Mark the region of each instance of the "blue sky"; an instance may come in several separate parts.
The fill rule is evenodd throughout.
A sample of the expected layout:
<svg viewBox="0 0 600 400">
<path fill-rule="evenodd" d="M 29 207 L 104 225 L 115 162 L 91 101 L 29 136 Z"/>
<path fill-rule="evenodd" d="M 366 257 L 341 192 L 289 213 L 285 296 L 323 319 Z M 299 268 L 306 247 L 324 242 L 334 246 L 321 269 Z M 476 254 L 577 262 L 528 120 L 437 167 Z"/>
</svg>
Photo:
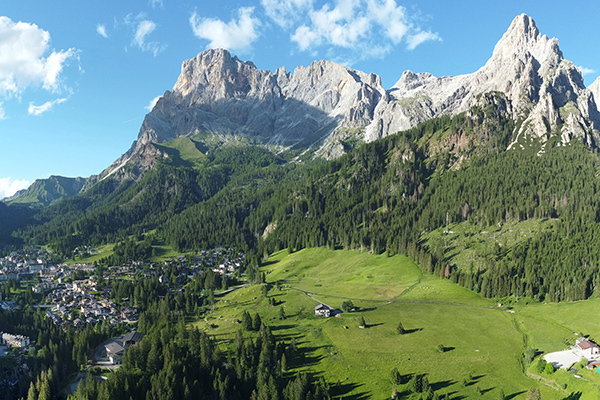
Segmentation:
<svg viewBox="0 0 600 400">
<path fill-rule="evenodd" d="M 153 100 L 174 86 L 183 61 L 210 47 L 226 47 L 241 59 L 253 61 L 258 68 L 272 70 L 284 66 L 291 73 L 297 65 L 307 65 L 318 59 L 328 59 L 356 69 L 381 75 L 385 88 L 391 87 L 406 69 L 440 76 L 470 73 L 481 67 L 491 55 L 493 48 L 515 16 L 525 13 L 534 18 L 541 33 L 559 39 L 564 56 L 583 70 L 588 85 L 600 74 L 600 27 L 595 20 L 599 9 L 595 2 L 566 2 L 517 0 L 501 2 L 476 1 L 330 0 L 267 0 L 207 1 L 166 0 L 3 0 L 0 12 L 0 198 L 49 175 L 86 176 L 99 173 L 130 147 Z"/>
</svg>

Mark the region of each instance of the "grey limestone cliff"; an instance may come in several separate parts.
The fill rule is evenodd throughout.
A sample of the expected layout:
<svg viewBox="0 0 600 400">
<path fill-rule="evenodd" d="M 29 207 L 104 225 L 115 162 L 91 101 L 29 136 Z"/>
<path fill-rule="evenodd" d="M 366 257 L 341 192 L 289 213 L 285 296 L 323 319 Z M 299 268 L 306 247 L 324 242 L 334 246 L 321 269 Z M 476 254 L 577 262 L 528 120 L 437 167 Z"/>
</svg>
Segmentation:
<svg viewBox="0 0 600 400">
<path fill-rule="evenodd" d="M 140 176 L 160 158 L 165 156 L 152 144 L 205 133 L 217 135 L 223 139 L 243 137 L 258 143 L 282 149 L 294 147 L 301 149 L 318 147 L 317 154 L 327 158 L 337 157 L 344 152 L 343 142 L 347 139 L 368 142 L 414 126 L 431 118 L 447 114 L 452 115 L 469 110 L 483 93 L 502 92 L 508 101 L 507 108 L 517 123 L 511 147 L 517 145 L 520 138 L 531 135 L 545 142 L 552 132 L 560 134 L 562 144 L 576 138 L 594 147 L 599 139 L 600 116 L 595 101 L 600 95 L 600 84 L 585 89 L 580 71 L 569 61 L 564 59 L 557 40 L 541 35 L 533 20 L 524 14 L 516 17 L 495 47 L 492 56 L 484 66 L 474 73 L 451 77 L 436 77 L 430 74 L 406 71 L 392 88 L 384 90 L 379 76 L 358 71 L 327 61 L 315 61 L 307 67 L 299 66 L 290 74 L 282 68 L 274 72 L 258 69 L 252 62 L 244 62 L 222 49 L 208 50 L 183 63 L 180 75 L 172 90 L 165 93 L 144 120 L 137 139 L 128 151 L 100 175 L 101 179 L 114 174 L 135 178 Z"/>
</svg>

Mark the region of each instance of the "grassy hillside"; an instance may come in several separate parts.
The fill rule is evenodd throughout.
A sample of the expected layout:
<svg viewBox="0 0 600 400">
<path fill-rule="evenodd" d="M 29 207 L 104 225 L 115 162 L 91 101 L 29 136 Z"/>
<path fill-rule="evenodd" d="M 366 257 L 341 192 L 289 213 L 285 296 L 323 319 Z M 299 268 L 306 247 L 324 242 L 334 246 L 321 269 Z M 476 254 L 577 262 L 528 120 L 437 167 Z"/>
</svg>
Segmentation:
<svg viewBox="0 0 600 400">
<path fill-rule="evenodd" d="M 59 176 L 50 176 L 49 178 L 36 180 L 32 185 L 21 193 L 8 200 L 7 204 L 22 204 L 31 207 L 45 207 L 62 199 L 73 197 L 78 194 L 86 183 L 86 179 L 82 178 L 70 178 Z"/>
<path fill-rule="evenodd" d="M 163 144 L 153 144 L 158 148 L 166 152 L 173 163 L 177 165 L 189 167 L 200 167 L 207 162 L 207 158 L 205 154 L 206 148 L 200 143 L 186 137 L 180 137 Z"/>
<path fill-rule="evenodd" d="M 258 313 L 271 325 L 274 333 L 289 340 L 294 337 L 299 345 L 299 355 L 290 362 L 290 374 L 305 370 L 323 376 L 334 385 L 334 394 L 357 399 L 388 399 L 393 387 L 390 378 L 391 369 L 398 368 L 405 382 L 397 387 L 402 394 L 408 395 L 407 382 L 413 374 L 427 374 L 429 381 L 438 394 L 450 393 L 452 398 L 476 398 L 497 399 L 501 389 L 510 399 L 525 399 L 529 387 L 540 387 L 543 399 L 564 399 L 572 392 L 582 392 L 581 400 L 596 398 L 593 389 L 600 379 L 590 372 L 588 382 L 574 378 L 565 371 L 542 377 L 561 390 L 554 389 L 527 376 L 523 370 L 522 359 L 526 344 L 544 352 L 565 349 L 564 338 L 575 338 L 571 330 L 600 335 L 600 331 L 589 316 L 600 300 L 575 303 L 516 305 L 513 312 L 449 281 L 425 274 L 409 259 L 403 256 L 377 256 L 351 251 L 334 251 L 323 248 L 314 248 L 292 253 L 281 251 L 271 256 L 263 268 L 270 290 L 265 298 L 259 285 L 243 288 L 219 298 L 214 311 L 197 325 L 222 340 L 232 340 L 241 326 L 235 322 L 241 320 L 243 312 Z M 337 319 L 314 316 L 314 306 L 322 302 L 336 309 L 348 298 L 361 310 L 342 314 Z M 400 336 L 396 330 L 399 321 L 409 333 Z M 368 326 L 365 330 L 357 327 L 362 316 Z M 282 307 L 286 316 L 284 320 L 279 319 Z M 272 307 L 270 298 L 275 299 L 277 305 Z M 442 352 L 438 350 L 439 344 L 446 349 Z"/>
</svg>

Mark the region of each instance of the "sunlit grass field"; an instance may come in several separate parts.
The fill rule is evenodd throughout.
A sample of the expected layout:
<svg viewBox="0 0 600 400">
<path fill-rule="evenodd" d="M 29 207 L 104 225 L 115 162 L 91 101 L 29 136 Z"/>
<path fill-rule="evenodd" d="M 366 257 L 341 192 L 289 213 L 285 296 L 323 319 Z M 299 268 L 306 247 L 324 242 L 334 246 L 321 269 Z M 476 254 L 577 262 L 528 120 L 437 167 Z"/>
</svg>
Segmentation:
<svg viewBox="0 0 600 400">
<path fill-rule="evenodd" d="M 299 345 L 299 355 L 289 362 L 289 374 L 305 371 L 325 378 L 333 387 L 333 395 L 357 399 L 387 399 L 394 388 L 390 378 L 391 369 L 397 368 L 404 378 L 404 383 L 396 387 L 402 396 L 409 397 L 407 382 L 413 374 L 425 374 L 438 395 L 449 393 L 451 398 L 464 399 L 476 398 L 497 399 L 501 389 L 509 399 L 525 399 L 527 390 L 532 387 L 540 387 L 543 399 L 563 399 L 573 392 L 581 392 L 581 400 L 597 398 L 593 388 L 600 380 L 600 375 L 593 371 L 584 376 L 587 380 L 577 380 L 566 372 L 560 371 L 551 376 L 543 375 L 548 385 L 526 375 L 521 360 L 526 343 L 542 353 L 566 348 L 565 339 L 574 339 L 573 330 L 589 334 L 600 331 L 593 318 L 593 311 L 600 306 L 600 299 L 576 303 L 515 305 L 514 312 L 446 280 L 424 274 L 412 260 L 403 256 L 378 256 L 352 251 L 336 251 L 317 247 L 290 254 L 286 250 L 273 254 L 263 267 L 269 288 L 266 298 L 259 285 L 246 287 L 217 298 L 215 310 L 195 324 L 225 344 L 234 337 L 239 328 L 243 312 L 258 313 L 278 337 L 289 342 L 293 337 Z M 333 308 L 340 308 L 342 302 L 350 299 L 359 310 L 329 318 L 314 316 L 314 307 L 322 302 Z M 408 332 L 402 336 L 396 331 L 399 321 Z M 360 317 L 365 319 L 367 328 L 359 328 Z M 284 309 L 285 319 L 280 319 L 280 308 Z M 252 332 L 244 332 L 245 337 L 254 336 Z M 278 305 L 269 305 L 273 297 Z"/>
</svg>

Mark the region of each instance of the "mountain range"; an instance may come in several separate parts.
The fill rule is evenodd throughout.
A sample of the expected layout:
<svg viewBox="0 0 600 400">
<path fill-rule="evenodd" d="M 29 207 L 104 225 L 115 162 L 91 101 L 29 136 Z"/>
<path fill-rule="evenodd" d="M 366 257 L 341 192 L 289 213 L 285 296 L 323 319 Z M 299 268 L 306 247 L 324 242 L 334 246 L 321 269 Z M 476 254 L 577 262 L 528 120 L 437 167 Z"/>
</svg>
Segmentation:
<svg viewBox="0 0 600 400">
<path fill-rule="evenodd" d="M 532 18 L 524 14 L 516 17 L 495 47 L 489 61 L 476 72 L 457 76 L 436 77 L 428 73 L 405 72 L 391 88 L 383 89 L 379 75 L 359 71 L 328 61 L 315 61 L 307 67 L 299 66 L 291 73 L 282 68 L 273 72 L 258 69 L 251 61 L 242 61 L 223 49 L 206 50 L 194 58 L 183 62 L 180 75 L 172 90 L 165 92 L 144 120 L 136 140 L 128 151 L 98 175 L 72 183 L 58 182 L 56 177 L 37 181 L 28 189 L 5 201 L 31 203 L 37 201 L 42 205 L 85 191 L 98 181 L 112 178 L 119 182 L 128 179 L 138 180 L 160 160 L 170 156 L 155 145 L 181 137 L 194 137 L 200 141 L 222 144 L 234 141 L 260 145 L 279 153 L 291 151 L 298 157 L 302 155 L 330 159 L 337 158 L 360 143 L 373 141 L 415 126 L 432 118 L 462 113 L 477 105 L 482 93 L 499 92 L 505 100 L 502 105 L 516 123 L 509 148 L 518 145 L 519 140 L 534 137 L 545 143 L 552 135 L 560 138 L 559 145 L 563 145 L 576 138 L 594 149 L 599 142 L 600 114 L 595 100 L 600 94 L 600 84 L 598 80 L 586 89 L 581 73 L 573 63 L 563 57 L 557 39 L 541 35 Z"/>
<path fill-rule="evenodd" d="M 181 73 L 174 87 L 160 98 L 153 110 L 146 116 L 136 141 L 126 153 L 102 173 L 101 177 L 111 176 L 128 164 L 138 164 L 137 170 L 142 173 L 155 151 L 151 144 L 165 142 L 181 136 L 189 137 L 209 132 L 223 138 L 246 137 L 260 144 L 277 147 L 281 150 L 292 148 L 306 149 L 313 148 L 318 156 L 334 159 L 344 153 L 346 141 L 369 142 L 415 126 L 429 119 L 444 115 L 454 115 L 466 111 L 476 104 L 478 95 L 490 92 L 502 92 L 506 98 L 508 109 L 514 120 L 519 121 L 513 140 L 529 135 L 545 140 L 551 133 L 560 135 L 562 144 L 576 138 L 593 147 L 599 140 L 600 115 L 595 101 L 600 83 L 595 82 L 588 90 L 584 85 L 581 73 L 570 61 L 564 59 L 557 40 L 541 35 L 532 18 L 520 14 L 497 44 L 489 61 L 475 73 L 451 77 L 436 77 L 431 74 L 406 71 L 392 88 L 384 90 L 379 76 L 358 71 L 327 61 L 317 61 L 306 67 L 298 66 L 292 74 L 282 68 L 274 72 L 260 70 L 250 62 L 243 62 L 222 49 L 208 50 L 183 63 Z"/>
</svg>

